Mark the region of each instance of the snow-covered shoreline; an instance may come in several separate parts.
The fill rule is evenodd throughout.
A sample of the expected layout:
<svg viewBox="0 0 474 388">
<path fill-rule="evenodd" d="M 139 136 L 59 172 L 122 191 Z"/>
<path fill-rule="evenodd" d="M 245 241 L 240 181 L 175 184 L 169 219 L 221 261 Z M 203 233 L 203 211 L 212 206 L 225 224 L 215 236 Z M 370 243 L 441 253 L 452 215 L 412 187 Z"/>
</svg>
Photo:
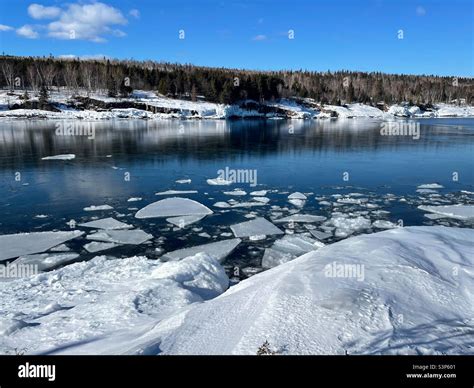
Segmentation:
<svg viewBox="0 0 474 388">
<path fill-rule="evenodd" d="M 311 99 L 284 99 L 279 101 L 259 103 L 252 101 L 244 101 L 239 105 L 229 105 L 200 101 L 193 101 L 174 99 L 160 96 L 152 92 L 137 91 L 129 98 L 110 98 L 102 94 L 93 94 L 86 98 L 105 105 L 106 109 L 79 109 L 73 106 L 75 102 L 71 95 L 64 92 L 51 92 L 50 101 L 57 111 L 53 111 L 37 109 L 20 109 L 23 102 L 21 98 L 22 92 L 16 92 L 10 95 L 5 91 L 0 91 L 0 120 L 13 119 L 92 120 L 129 119 L 147 119 L 151 120 L 168 119 L 228 119 L 232 118 L 241 119 L 250 118 L 273 119 L 284 119 L 375 118 L 383 120 L 391 120 L 397 118 L 413 118 L 474 117 L 474 107 L 440 103 L 424 110 L 417 106 L 406 103 L 387 106 L 382 110 L 376 107 L 359 103 L 349 104 L 339 106 L 326 104 L 322 105 Z M 140 107 L 113 108 L 119 104 Z M 32 97 L 29 102 L 37 101 L 37 97 Z"/>
<path fill-rule="evenodd" d="M 218 261 L 202 253 L 181 260 L 164 263 L 140 257 L 113 259 L 101 256 L 87 262 L 74 263 L 53 271 L 0 284 L 2 296 L 0 303 L 4 315 L 0 322 L 0 353 L 7 353 L 16 348 L 31 354 L 253 354 L 267 340 L 271 351 L 282 354 L 471 354 L 474 350 L 467 339 L 474 334 L 474 303 L 472 298 L 474 261 L 472 246 L 474 231 L 468 228 L 427 226 L 399 228 L 368 235 L 360 235 L 324 247 L 245 280 L 227 290 L 229 280 Z"/>
</svg>

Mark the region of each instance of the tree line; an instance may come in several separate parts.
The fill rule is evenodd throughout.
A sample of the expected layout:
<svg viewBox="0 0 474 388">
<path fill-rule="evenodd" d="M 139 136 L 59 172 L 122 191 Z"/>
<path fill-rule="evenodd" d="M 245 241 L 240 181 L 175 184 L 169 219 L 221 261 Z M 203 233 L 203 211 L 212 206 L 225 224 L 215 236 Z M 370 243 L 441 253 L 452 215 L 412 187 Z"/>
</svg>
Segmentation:
<svg viewBox="0 0 474 388">
<path fill-rule="evenodd" d="M 119 60 L 106 58 L 85 60 L 49 57 L 22 57 L 3 55 L 0 58 L 0 87 L 12 90 L 27 89 L 37 93 L 64 87 L 75 93 L 85 92 L 89 93 L 104 92 L 111 97 L 127 97 L 134 89 L 155 91 L 169 97 L 195 100 L 202 99 L 209 101 L 229 104 L 248 99 L 262 102 L 286 98 L 311 98 L 318 102 L 336 104 L 358 102 L 370 104 L 408 102 L 416 104 L 427 104 L 439 102 L 459 102 L 474 103 L 474 79 L 470 78 L 427 75 L 384 74 L 379 72 L 339 71 L 318 72 L 301 70 L 263 71 L 207 67 L 151 61 Z"/>
</svg>

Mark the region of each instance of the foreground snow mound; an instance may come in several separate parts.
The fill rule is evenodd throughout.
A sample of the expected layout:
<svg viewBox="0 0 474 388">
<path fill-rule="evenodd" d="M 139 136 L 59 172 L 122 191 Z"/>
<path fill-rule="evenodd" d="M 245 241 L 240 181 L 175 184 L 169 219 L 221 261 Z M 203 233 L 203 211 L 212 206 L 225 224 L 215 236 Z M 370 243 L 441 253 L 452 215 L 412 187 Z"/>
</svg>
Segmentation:
<svg viewBox="0 0 474 388">
<path fill-rule="evenodd" d="M 369 235 L 358 236 L 322 248 L 243 281 L 217 298 L 188 310 L 186 314 L 174 317 L 156 326 L 153 330 L 135 341 L 135 351 L 140 353 L 193 354 L 256 354 L 258 348 L 267 340 L 274 351 L 283 354 L 447 354 L 474 353 L 474 252 L 472 245 L 474 230 L 442 227 L 406 227 Z"/>
<path fill-rule="evenodd" d="M 160 320 L 188 305 L 215 297 L 227 289 L 228 279 L 223 268 L 215 260 L 204 254 L 199 254 L 176 262 L 162 263 L 142 257 L 115 259 L 99 256 L 87 262 L 75 263 L 59 269 L 32 277 L 19 279 L 8 282 L 0 282 L 0 312 L 0 354 L 13 353 L 15 348 L 28 353 L 53 353 L 88 344 L 93 347 L 96 342 L 110 340 L 117 346 L 125 339 L 119 340 L 123 332 L 132 332 L 135 337 L 143 331 L 148 331 Z M 96 353 L 107 351 L 100 346 L 90 351 Z"/>
</svg>

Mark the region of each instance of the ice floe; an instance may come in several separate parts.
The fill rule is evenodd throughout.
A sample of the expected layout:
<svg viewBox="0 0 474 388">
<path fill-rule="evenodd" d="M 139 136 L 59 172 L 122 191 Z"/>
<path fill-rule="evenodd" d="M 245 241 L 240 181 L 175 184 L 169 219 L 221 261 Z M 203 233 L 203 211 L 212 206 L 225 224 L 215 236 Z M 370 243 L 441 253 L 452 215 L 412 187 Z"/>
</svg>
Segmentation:
<svg viewBox="0 0 474 388">
<path fill-rule="evenodd" d="M 233 239 L 228 239 L 215 242 L 181 249 L 166 253 L 160 259 L 167 261 L 174 260 L 178 260 L 182 259 L 186 257 L 193 256 L 199 253 L 204 253 L 220 262 L 222 262 L 240 243 L 242 239 L 237 238 Z"/>
<path fill-rule="evenodd" d="M 199 192 L 195 190 L 169 190 L 165 191 L 156 193 L 154 194 L 158 196 L 175 195 L 194 194 L 198 193 Z"/>
<path fill-rule="evenodd" d="M 174 197 L 172 198 L 168 198 L 152 203 L 138 211 L 135 215 L 135 217 L 141 219 L 145 218 L 166 217 L 175 217 L 191 215 L 208 215 L 213 213 L 213 211 L 200 203 L 196 201 L 186 198 Z"/>
<path fill-rule="evenodd" d="M 286 235 L 281 239 L 277 240 L 270 248 L 266 248 L 262 260 L 262 267 L 267 269 L 277 266 L 294 259 L 299 256 L 318 249 L 325 245 L 324 244 L 304 235 Z"/>
<path fill-rule="evenodd" d="M 201 220 L 206 216 L 204 215 L 188 215 L 190 216 L 185 216 L 171 217 L 166 219 L 166 221 L 180 228 L 183 228 L 187 226 L 197 222 Z"/>
<path fill-rule="evenodd" d="M 0 235 L 0 260 L 5 260 L 25 255 L 40 253 L 72 239 L 82 236 L 84 233 L 80 231 L 58 231 L 56 232 L 41 232 L 25 233 L 4 235 Z"/>
<path fill-rule="evenodd" d="M 421 210 L 426 211 L 433 213 L 442 215 L 447 217 L 456 219 L 465 220 L 474 219 L 474 205 L 459 205 L 437 206 L 426 206 L 422 205 L 417 207 Z"/>
<path fill-rule="evenodd" d="M 218 177 L 217 178 L 211 179 L 207 179 L 207 183 L 210 185 L 214 185 L 223 186 L 230 185 L 234 182 L 233 181 L 222 179 L 224 178 Z"/>
<path fill-rule="evenodd" d="M 143 243 L 153 238 L 153 235 L 147 233 L 140 229 L 135 229 L 131 230 L 105 230 L 101 231 L 91 234 L 86 237 L 89 240 L 121 244 L 127 244 L 138 245 Z"/>
<path fill-rule="evenodd" d="M 308 214 L 301 214 L 297 213 L 292 215 L 274 220 L 275 223 L 285 223 L 290 222 L 301 223 L 313 223 L 325 221 L 327 218 L 323 216 L 312 215 Z"/>
<path fill-rule="evenodd" d="M 284 232 L 282 231 L 272 223 L 264 218 L 259 217 L 254 219 L 237 224 L 233 225 L 230 227 L 235 237 L 245 237 L 267 235 L 274 235 L 283 234 Z"/>
<path fill-rule="evenodd" d="M 95 253 L 106 250 L 114 248 L 118 246 L 120 246 L 120 244 L 110 242 L 110 243 L 105 242 L 101 242 L 93 241 L 89 243 L 84 245 L 84 248 L 90 253 Z"/>
<path fill-rule="evenodd" d="M 134 226 L 119 221 L 113 218 L 109 217 L 110 218 L 107 218 L 96 220 L 89 222 L 80 224 L 77 226 L 82 227 L 100 229 L 116 230 L 123 229 L 130 229 Z"/>
<path fill-rule="evenodd" d="M 75 159 L 76 155 L 74 154 L 60 154 L 62 155 L 58 155 L 43 157 L 42 160 L 71 160 Z"/>
<path fill-rule="evenodd" d="M 113 208 L 113 207 L 109 205 L 92 205 L 87 207 L 86 207 L 82 210 L 87 211 L 95 211 L 112 210 Z"/>
<path fill-rule="evenodd" d="M 12 263 L 16 265 L 22 264 L 29 265 L 33 265 L 37 266 L 38 271 L 47 271 L 55 267 L 66 264 L 78 258 L 80 254 L 74 253 L 45 253 L 41 254 L 35 254 L 23 256 L 20 257 Z"/>
</svg>

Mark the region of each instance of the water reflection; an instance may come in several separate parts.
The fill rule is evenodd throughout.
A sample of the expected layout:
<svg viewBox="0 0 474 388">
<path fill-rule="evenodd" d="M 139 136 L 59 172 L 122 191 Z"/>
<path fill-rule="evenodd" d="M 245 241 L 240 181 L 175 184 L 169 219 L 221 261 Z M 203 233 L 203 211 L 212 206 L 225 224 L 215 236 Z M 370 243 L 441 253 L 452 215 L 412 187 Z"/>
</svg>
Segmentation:
<svg viewBox="0 0 474 388">
<path fill-rule="evenodd" d="M 141 155 L 172 156 L 183 160 L 192 158 L 199 159 L 219 159 L 245 154 L 264 156 L 268 154 L 295 153 L 303 151 L 347 153 L 382 149 L 387 150 L 411 148 L 442 148 L 465 143 L 467 135 L 472 139 L 473 122 L 464 120 L 461 125 L 451 125 L 449 120 L 433 122 L 420 122 L 421 137 L 418 141 L 408 136 L 380 136 L 381 121 L 375 120 L 321 120 L 317 121 L 287 120 L 191 121 L 165 120 L 161 121 L 126 120 L 96 122 L 78 121 L 73 122 L 33 121 L 12 121 L 0 123 L 0 169 L 29 162 L 34 164 L 40 163 L 43 156 L 74 152 L 78 157 L 89 158 L 104 157 L 110 154 L 128 159 L 130 155 L 137 157 Z M 58 126 L 70 126 L 93 129 L 95 139 L 90 140 L 86 135 L 61 136 L 57 134 Z"/>
</svg>

